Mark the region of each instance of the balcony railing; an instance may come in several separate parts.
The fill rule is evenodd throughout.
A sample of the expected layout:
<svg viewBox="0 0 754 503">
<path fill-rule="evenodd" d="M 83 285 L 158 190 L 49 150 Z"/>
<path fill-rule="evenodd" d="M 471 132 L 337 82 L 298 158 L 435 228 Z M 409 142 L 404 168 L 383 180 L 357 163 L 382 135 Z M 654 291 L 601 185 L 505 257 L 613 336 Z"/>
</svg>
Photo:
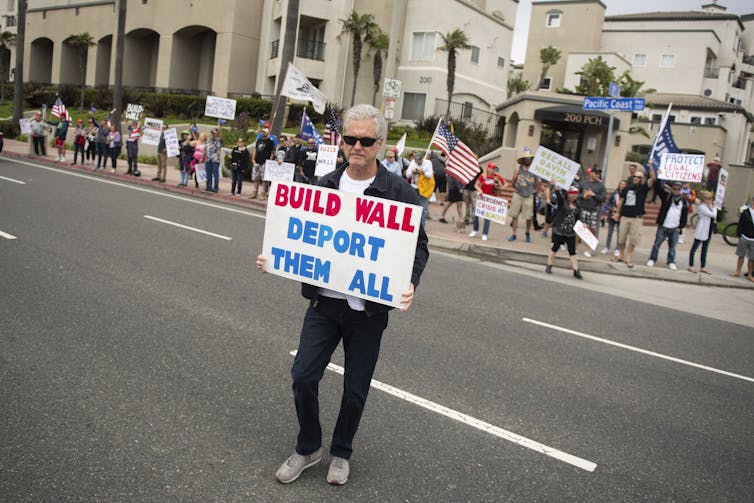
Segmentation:
<svg viewBox="0 0 754 503">
<path fill-rule="evenodd" d="M 279 44 L 280 40 L 276 40 L 272 42 L 271 47 L 270 59 L 273 59 L 278 57 Z"/>
<path fill-rule="evenodd" d="M 705 68 L 704 74 L 704 78 L 711 78 L 715 79 L 719 78 L 720 69 L 721 68 L 718 67 L 714 68 Z"/>
<path fill-rule="evenodd" d="M 324 58 L 326 43 L 312 40 L 299 40 L 297 48 L 296 56 L 301 58 L 322 61 L 324 61 Z"/>
</svg>

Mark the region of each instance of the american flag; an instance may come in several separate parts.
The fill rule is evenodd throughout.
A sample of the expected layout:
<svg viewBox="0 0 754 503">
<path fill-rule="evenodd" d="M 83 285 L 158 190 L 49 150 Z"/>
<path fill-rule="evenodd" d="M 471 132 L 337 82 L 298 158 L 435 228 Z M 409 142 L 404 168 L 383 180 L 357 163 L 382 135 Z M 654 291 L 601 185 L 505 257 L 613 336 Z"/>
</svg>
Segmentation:
<svg viewBox="0 0 754 503">
<path fill-rule="evenodd" d="M 67 109 L 61 100 L 59 96 L 58 96 L 52 108 L 51 115 L 59 119 L 60 120 L 64 120 L 71 123 L 71 117 L 67 110 Z"/>
<path fill-rule="evenodd" d="M 477 156 L 456 136 L 452 132 L 445 123 L 441 121 L 438 127 L 437 132 L 432 141 L 432 145 L 441 150 L 446 156 L 446 173 L 452 176 L 464 185 L 468 184 L 481 170 Z"/>
<path fill-rule="evenodd" d="M 333 112 L 332 108 L 328 107 L 326 115 L 326 121 L 324 133 L 323 138 L 327 144 L 334 145 L 340 145 L 340 136 L 339 132 L 340 126 Z"/>
</svg>

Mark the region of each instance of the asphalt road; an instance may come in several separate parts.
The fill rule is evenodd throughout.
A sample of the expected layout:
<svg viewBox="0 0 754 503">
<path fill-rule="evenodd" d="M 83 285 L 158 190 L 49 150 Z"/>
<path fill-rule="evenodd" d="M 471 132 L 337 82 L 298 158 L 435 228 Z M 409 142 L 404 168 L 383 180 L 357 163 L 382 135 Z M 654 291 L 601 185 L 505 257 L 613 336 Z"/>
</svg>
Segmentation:
<svg viewBox="0 0 754 503">
<path fill-rule="evenodd" d="M 296 283 L 254 270 L 254 260 L 263 243 L 264 215 L 213 203 L 210 197 L 193 199 L 79 174 L 1 160 L 0 173 L 0 501 L 751 501 L 754 487 L 754 323 L 732 323 L 698 313 L 706 295 L 738 302 L 746 292 L 687 286 L 687 309 L 670 308 L 641 300 L 641 294 L 608 294 L 596 277 L 579 282 L 432 252 L 413 307 L 406 313 L 392 312 L 375 378 L 385 385 L 372 390 L 356 441 L 349 484 L 335 488 L 325 484 L 326 463 L 309 470 L 296 483 L 283 487 L 271 475 L 292 450 L 296 429 L 288 374 L 305 305 Z M 322 420 L 326 441 L 339 407 L 341 376 L 328 371 L 321 385 Z M 646 280 L 641 288 L 659 297 L 667 284 Z M 162 222 L 168 221 L 215 234 L 204 234 Z M 332 363 L 342 366 L 342 354 L 337 351 Z"/>
</svg>

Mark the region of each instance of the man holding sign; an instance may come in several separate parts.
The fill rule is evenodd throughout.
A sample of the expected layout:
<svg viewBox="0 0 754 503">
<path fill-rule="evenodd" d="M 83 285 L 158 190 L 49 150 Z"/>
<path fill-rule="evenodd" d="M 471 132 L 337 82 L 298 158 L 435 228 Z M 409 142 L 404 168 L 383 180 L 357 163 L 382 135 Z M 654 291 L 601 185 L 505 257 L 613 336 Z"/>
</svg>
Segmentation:
<svg viewBox="0 0 754 503">
<path fill-rule="evenodd" d="M 352 442 L 359 424 L 378 357 L 382 334 L 387 325 L 389 305 L 302 282 L 302 295 L 310 300 L 301 331 L 299 347 L 292 368 L 294 400 L 300 429 L 294 453 L 281 465 L 275 474 L 276 479 L 282 483 L 294 482 L 305 469 L 318 464 L 323 454 L 318 399 L 318 386 L 332 354 L 342 338 L 345 357 L 345 369 L 342 401 L 330 448 L 332 459 L 327 476 L 328 483 L 339 485 L 346 483 L 350 472 L 349 462 L 352 452 Z M 379 110 L 369 105 L 358 105 L 344 112 L 343 142 L 348 163 L 321 178 L 319 185 L 335 192 L 326 196 L 321 191 L 314 195 L 337 199 L 337 191 L 418 205 L 418 196 L 401 178 L 389 172 L 377 162 L 377 156 L 385 140 L 387 125 Z M 411 262 L 410 284 L 399 300 L 402 312 L 407 310 L 413 301 L 414 292 L 428 259 L 427 236 L 419 222 L 419 206 L 405 206 L 411 221 L 403 219 L 401 224 L 391 228 L 418 234 L 415 249 L 407 251 L 405 262 L 391 267 L 404 269 Z M 256 263 L 259 271 L 274 270 L 278 259 L 268 261 L 266 255 L 259 255 Z M 395 203 L 390 211 L 370 213 L 369 221 L 375 229 L 395 208 Z M 279 193 L 270 199 L 270 207 L 279 203 Z"/>
</svg>

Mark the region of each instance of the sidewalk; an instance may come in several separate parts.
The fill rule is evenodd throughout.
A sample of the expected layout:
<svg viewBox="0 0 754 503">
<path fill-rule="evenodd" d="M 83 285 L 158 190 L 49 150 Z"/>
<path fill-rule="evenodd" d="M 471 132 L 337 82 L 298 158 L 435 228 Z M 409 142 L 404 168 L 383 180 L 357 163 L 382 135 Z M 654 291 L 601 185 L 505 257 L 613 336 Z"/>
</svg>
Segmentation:
<svg viewBox="0 0 754 503">
<path fill-rule="evenodd" d="M 730 277 L 728 273 L 735 270 L 736 261 L 735 248 L 726 244 L 720 236 L 713 236 L 707 255 L 707 267 L 711 275 L 687 272 L 689 250 L 693 242 L 693 229 L 685 229 L 684 234 L 685 242 L 677 245 L 676 256 L 678 271 L 669 270 L 665 263 L 667 243 L 661 247 L 657 263 L 652 269 L 645 266 L 655 236 L 655 226 L 645 226 L 641 246 L 636 249 L 634 255 L 634 268 L 630 269 L 623 263 L 611 263 L 612 253 L 599 254 L 606 235 L 603 228 L 600 232 L 601 243 L 596 255 L 590 258 L 583 257 L 583 246 L 579 255 L 579 268 L 586 273 L 590 272 L 722 287 L 754 289 L 754 283 L 744 277 L 736 278 Z M 430 203 L 429 209 L 432 220 L 427 221 L 426 226 L 430 247 L 436 250 L 470 256 L 484 260 L 502 263 L 528 262 L 534 264 L 541 264 L 543 275 L 551 238 L 541 237 L 541 231 L 531 231 L 532 243 L 525 243 L 523 225 L 519 227 L 518 238 L 515 242 L 506 241 L 511 234 L 511 227 L 492 223 L 488 241 L 481 241 L 481 234 L 474 238 L 469 238 L 470 224 L 463 233 L 456 232 L 456 211 L 451 207 L 446 214 L 447 225 L 438 221 L 443 208 L 440 203 Z M 204 192 L 202 183 L 197 190 L 192 179 L 187 188 L 178 188 L 179 176 L 174 160 L 169 160 L 166 182 L 150 181 L 156 175 L 156 165 L 140 164 L 141 177 L 126 175 L 126 160 L 119 160 L 117 172 L 113 174 L 111 169 L 97 171 L 96 175 L 216 201 L 261 210 L 266 209 L 266 202 L 248 198 L 253 192 L 253 185 L 245 180 L 242 195 L 230 195 L 230 177 L 220 178 L 218 194 Z M 47 157 L 30 156 L 28 143 L 6 139 L 2 156 L 29 161 L 92 174 L 92 166 L 71 165 L 74 153 L 68 150 L 65 163 L 55 161 L 56 150 L 49 148 Z M 556 257 L 554 274 L 562 274 L 571 268 L 567 253 L 559 252 Z M 701 249 L 695 256 L 698 269 Z"/>
</svg>

